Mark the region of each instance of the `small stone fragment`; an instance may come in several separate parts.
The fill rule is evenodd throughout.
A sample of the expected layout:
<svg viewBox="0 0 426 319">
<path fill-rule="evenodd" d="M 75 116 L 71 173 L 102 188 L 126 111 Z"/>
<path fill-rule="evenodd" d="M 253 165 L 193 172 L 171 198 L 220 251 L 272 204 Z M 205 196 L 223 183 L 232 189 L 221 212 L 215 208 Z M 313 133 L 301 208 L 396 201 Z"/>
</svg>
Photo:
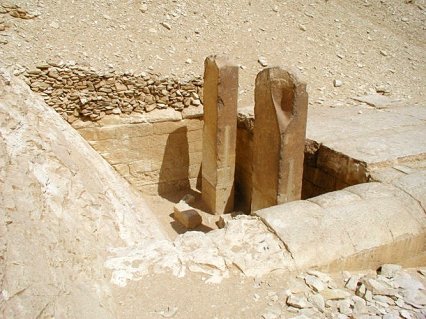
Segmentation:
<svg viewBox="0 0 426 319">
<path fill-rule="evenodd" d="M 408 273 L 401 273 L 399 274 L 394 279 L 394 283 L 395 283 L 401 288 L 407 290 L 425 290 L 425 288 L 423 284 L 410 276 Z"/>
<path fill-rule="evenodd" d="M 400 319 L 399 313 L 398 312 L 394 312 L 392 313 L 384 314 L 382 319 Z"/>
<path fill-rule="evenodd" d="M 357 287 L 357 283 L 358 283 L 360 277 L 355 275 L 352 275 L 347 281 L 345 285 L 345 289 L 346 288 L 350 290 L 355 291 Z"/>
<path fill-rule="evenodd" d="M 315 270 L 309 270 L 308 269 L 307 274 L 312 275 L 318 278 L 324 283 L 328 283 L 332 282 L 332 280 L 330 276 L 322 272 Z"/>
<path fill-rule="evenodd" d="M 267 59 L 263 56 L 260 56 L 258 59 L 258 63 L 263 67 L 267 67 L 268 65 Z"/>
<path fill-rule="evenodd" d="M 178 309 L 177 307 L 167 307 L 167 309 L 159 312 L 160 315 L 165 318 L 169 318 L 173 317 L 177 313 Z"/>
<path fill-rule="evenodd" d="M 337 305 L 339 312 L 345 315 L 350 316 L 352 313 L 351 305 L 351 301 L 347 299 L 343 299 L 345 300 L 339 300 L 337 304 Z"/>
<path fill-rule="evenodd" d="M 166 28 L 166 29 L 171 30 L 171 25 L 169 23 L 165 22 L 161 22 L 161 25 Z"/>
<path fill-rule="evenodd" d="M 311 275 L 307 275 L 304 280 L 308 287 L 309 287 L 315 291 L 315 292 L 319 292 L 325 289 L 325 287 L 322 281 L 316 277 Z"/>
<path fill-rule="evenodd" d="M 308 297 L 308 301 L 316 308 L 320 311 L 323 312 L 325 311 L 325 302 L 323 296 L 319 294 L 314 294 Z"/>
<path fill-rule="evenodd" d="M 193 229 L 201 225 L 202 221 L 200 214 L 186 203 L 181 201 L 174 206 L 174 213 L 173 215 L 174 219 L 188 229 Z"/>
<path fill-rule="evenodd" d="M 356 296 L 352 296 L 351 298 L 353 302 L 353 313 L 356 314 L 363 314 L 368 312 L 368 310 L 366 306 L 366 302 L 363 298 Z"/>
<path fill-rule="evenodd" d="M 142 13 L 143 13 L 147 12 L 148 8 L 147 4 L 143 3 L 143 5 L 142 3 L 139 9 Z"/>
<path fill-rule="evenodd" d="M 381 266 L 379 274 L 387 278 L 392 278 L 403 268 L 399 265 L 393 264 L 385 264 Z"/>
<path fill-rule="evenodd" d="M 410 313 L 410 312 L 404 309 L 405 310 L 400 310 L 400 316 L 405 319 L 410 319 L 414 318 Z"/>
<path fill-rule="evenodd" d="M 286 302 L 287 304 L 287 305 L 300 309 L 307 308 L 313 306 L 309 303 L 308 303 L 307 299 L 304 295 L 298 294 L 293 294 L 288 297 Z"/>
<path fill-rule="evenodd" d="M 334 87 L 340 87 L 344 84 L 343 83 L 341 80 L 337 79 L 336 78 L 333 82 Z"/>
<path fill-rule="evenodd" d="M 373 295 L 371 291 L 369 290 L 368 289 L 364 295 L 364 299 L 367 301 L 371 302 L 372 300 Z"/>
<path fill-rule="evenodd" d="M 220 229 L 224 228 L 227 223 L 231 220 L 232 220 L 232 216 L 229 214 L 222 214 L 219 219 L 216 223 L 216 224 Z"/>
<path fill-rule="evenodd" d="M 351 294 L 348 292 L 344 290 L 340 289 L 327 289 L 322 292 L 323 297 L 327 300 L 335 300 L 344 299 L 350 296 Z"/>
<path fill-rule="evenodd" d="M 125 91 L 128 89 L 127 86 L 119 82 L 116 82 L 115 85 L 116 89 L 118 92 Z"/>
</svg>

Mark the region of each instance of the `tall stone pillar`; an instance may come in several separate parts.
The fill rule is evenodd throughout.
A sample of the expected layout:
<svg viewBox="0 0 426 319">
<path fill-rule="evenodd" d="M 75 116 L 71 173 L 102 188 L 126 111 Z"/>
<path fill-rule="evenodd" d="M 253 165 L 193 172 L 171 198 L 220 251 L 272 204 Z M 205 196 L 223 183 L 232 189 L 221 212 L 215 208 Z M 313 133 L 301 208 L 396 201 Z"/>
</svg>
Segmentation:
<svg viewBox="0 0 426 319">
<path fill-rule="evenodd" d="M 251 210 L 255 211 L 267 207 L 299 199 L 301 198 L 305 138 L 306 132 L 308 97 L 306 90 L 306 83 L 300 81 L 295 73 L 278 67 L 263 69 L 256 77 L 255 90 L 255 117 L 253 143 L 253 156 L 252 199 Z"/>
<path fill-rule="evenodd" d="M 216 214 L 221 214 L 232 211 L 234 204 L 234 184 L 237 114 L 238 80 L 238 66 L 232 64 L 223 58 L 212 56 L 208 56 L 205 61 L 203 98 L 204 102 L 203 156 L 202 159 L 202 197 L 210 212 Z"/>
</svg>

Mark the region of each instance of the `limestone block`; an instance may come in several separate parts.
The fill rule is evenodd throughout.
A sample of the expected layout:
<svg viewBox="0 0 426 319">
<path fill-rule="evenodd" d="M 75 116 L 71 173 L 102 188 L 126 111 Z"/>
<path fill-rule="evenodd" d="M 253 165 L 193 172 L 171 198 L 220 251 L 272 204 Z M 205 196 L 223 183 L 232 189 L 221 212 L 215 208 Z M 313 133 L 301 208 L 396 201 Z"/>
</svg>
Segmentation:
<svg viewBox="0 0 426 319">
<path fill-rule="evenodd" d="M 185 125 L 186 124 L 182 121 L 172 122 L 166 121 L 168 122 L 154 123 L 153 125 L 154 129 L 154 133 L 160 135 L 173 133 L 174 132 L 180 128 L 184 127 Z"/>
<path fill-rule="evenodd" d="M 190 119 L 199 118 L 203 117 L 203 111 L 204 113 L 203 106 L 198 106 L 200 107 L 192 107 L 184 108 L 182 111 L 182 117 L 185 119 Z"/>
<path fill-rule="evenodd" d="M 209 56 L 205 61 L 204 86 L 204 118 L 203 141 L 202 180 L 202 197 L 208 208 L 213 214 L 221 214 L 232 210 L 234 203 L 234 183 L 235 161 L 237 110 L 238 82 L 238 66 L 230 63 L 223 58 L 219 58 L 214 56 Z"/>
<path fill-rule="evenodd" d="M 190 206 L 184 201 L 181 201 L 175 205 L 174 208 L 174 213 L 173 215 L 174 219 L 180 223 L 188 229 L 193 229 L 197 227 L 202 224 L 202 219 L 199 213 Z"/>
<path fill-rule="evenodd" d="M 306 90 L 306 84 L 299 79 L 295 72 L 282 69 L 278 67 L 264 69 L 257 75 L 255 91 L 255 123 L 253 133 L 253 176 L 252 211 L 282 203 L 300 199 L 301 195 L 307 114 L 308 96 Z"/>
<path fill-rule="evenodd" d="M 184 121 L 186 124 L 188 131 L 198 130 L 202 130 L 203 128 L 204 123 L 202 119 L 185 119 Z"/>
<path fill-rule="evenodd" d="M 174 109 L 168 108 L 166 109 L 156 109 L 144 115 L 145 116 L 147 121 L 151 123 L 161 122 L 178 121 L 182 120 L 182 116 L 181 112 L 175 111 Z"/>
</svg>

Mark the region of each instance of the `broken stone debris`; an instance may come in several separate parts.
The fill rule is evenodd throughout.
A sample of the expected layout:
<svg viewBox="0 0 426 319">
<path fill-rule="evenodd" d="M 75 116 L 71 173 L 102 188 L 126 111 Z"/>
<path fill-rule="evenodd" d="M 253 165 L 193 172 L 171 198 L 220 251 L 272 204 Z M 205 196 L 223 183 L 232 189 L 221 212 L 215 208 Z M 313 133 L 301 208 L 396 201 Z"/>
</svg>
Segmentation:
<svg viewBox="0 0 426 319">
<path fill-rule="evenodd" d="M 66 64 L 50 62 L 46 64 L 38 65 L 36 69 L 24 73 L 27 83 L 33 91 L 42 95 L 46 103 L 53 108 L 66 120 L 71 123 L 80 118 L 84 120 L 97 121 L 110 114 L 130 114 L 151 112 L 156 109 L 171 108 L 180 112 L 191 107 L 197 108 L 202 107 L 203 94 L 202 89 L 203 81 L 199 76 L 187 80 L 181 81 L 171 77 L 161 77 L 157 74 L 149 73 L 134 74 L 130 72 L 124 73 L 108 72 L 102 73 L 89 68 L 71 63 Z"/>
<path fill-rule="evenodd" d="M 426 318 L 426 296 L 424 285 L 421 280 L 404 270 L 398 265 L 383 265 L 381 269 L 391 269 L 392 276 L 386 277 L 380 271 L 376 274 L 348 274 L 339 285 L 346 283 L 346 289 L 325 289 L 319 292 L 306 282 L 307 275 L 300 276 L 310 290 L 306 292 L 290 292 L 282 312 L 295 313 L 297 317 L 292 316 L 288 318 L 297 318 L 301 316 L 308 316 L 308 318 L 383 318 L 387 319 L 400 318 Z M 334 282 L 321 279 L 322 283 L 326 286 Z M 354 281 L 354 285 L 350 285 L 352 289 L 348 289 L 348 281 Z"/>
</svg>

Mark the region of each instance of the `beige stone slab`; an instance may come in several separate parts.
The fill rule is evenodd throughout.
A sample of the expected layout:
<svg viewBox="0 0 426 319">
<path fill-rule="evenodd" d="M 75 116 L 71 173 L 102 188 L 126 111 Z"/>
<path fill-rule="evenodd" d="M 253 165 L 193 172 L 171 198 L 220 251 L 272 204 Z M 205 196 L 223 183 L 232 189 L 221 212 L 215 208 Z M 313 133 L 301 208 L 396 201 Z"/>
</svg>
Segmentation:
<svg viewBox="0 0 426 319">
<path fill-rule="evenodd" d="M 366 107 L 353 106 L 343 107 L 334 108 L 314 107 L 310 109 L 307 130 L 307 137 L 320 143 L 334 151 L 367 163 L 367 165 L 381 163 L 388 165 L 390 161 L 402 158 L 416 157 L 420 154 L 426 154 L 426 111 L 424 106 L 414 106 L 394 107 L 382 110 Z"/>
<path fill-rule="evenodd" d="M 351 192 L 344 190 L 339 190 L 341 191 L 336 191 L 324 194 L 320 196 L 315 197 L 308 200 L 309 201 L 318 205 L 324 208 L 327 208 L 335 206 L 340 206 L 345 205 L 360 199 L 360 196 Z"/>
<path fill-rule="evenodd" d="M 358 137 L 350 139 L 331 142 L 327 143 L 329 147 L 343 153 L 348 156 L 365 162 L 368 164 L 377 164 L 389 162 L 394 160 L 412 157 L 416 157 L 420 154 L 426 155 L 426 125 L 422 126 L 400 127 L 390 130 L 382 130 L 373 134 Z"/>
<path fill-rule="evenodd" d="M 162 122 L 177 121 L 181 121 L 182 119 L 182 113 L 175 110 L 171 108 L 168 108 L 164 109 L 156 109 L 146 114 L 144 114 L 145 120 L 146 121 L 152 123 Z"/>
<path fill-rule="evenodd" d="M 191 119 L 198 118 L 202 118 L 204 113 L 204 108 L 203 106 L 200 106 L 196 107 L 192 107 L 184 108 L 182 111 L 182 117 L 185 119 Z"/>
</svg>

